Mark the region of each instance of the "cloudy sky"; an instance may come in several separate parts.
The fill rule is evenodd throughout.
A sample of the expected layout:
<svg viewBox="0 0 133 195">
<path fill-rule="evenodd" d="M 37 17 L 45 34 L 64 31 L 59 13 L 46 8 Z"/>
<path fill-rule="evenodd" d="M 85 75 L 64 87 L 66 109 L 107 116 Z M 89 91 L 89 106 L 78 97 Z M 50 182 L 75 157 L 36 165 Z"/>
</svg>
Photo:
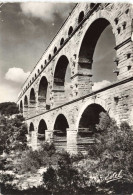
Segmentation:
<svg viewBox="0 0 133 195">
<path fill-rule="evenodd" d="M 63 3 L 62 4 L 46 3 L 29 2 L 25 3 L 5 3 L 0 9 L 0 102 L 11 101 L 16 101 L 19 92 L 23 83 L 37 62 L 44 52 L 46 48 L 60 27 L 75 5 L 71 3 L 67 4 Z M 107 27 L 101 36 L 98 42 L 94 55 L 93 73 L 95 74 L 93 80 L 95 84 L 93 89 L 97 89 L 99 86 L 103 86 L 109 84 L 115 80 L 116 78 L 112 71 L 115 66 L 113 62 L 113 58 L 115 55 L 115 51 L 112 49 L 115 45 L 114 37 L 111 30 L 111 27 Z"/>
</svg>

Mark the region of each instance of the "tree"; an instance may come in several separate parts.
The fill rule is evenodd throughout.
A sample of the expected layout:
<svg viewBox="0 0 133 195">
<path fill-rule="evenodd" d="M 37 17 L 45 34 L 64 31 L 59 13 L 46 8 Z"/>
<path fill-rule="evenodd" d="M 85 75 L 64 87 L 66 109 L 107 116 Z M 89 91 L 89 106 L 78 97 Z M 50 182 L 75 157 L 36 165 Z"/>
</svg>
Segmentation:
<svg viewBox="0 0 133 195">
<path fill-rule="evenodd" d="M 59 190 L 58 187 L 58 183 L 56 170 L 52 167 L 49 167 L 45 173 L 44 171 L 43 178 L 44 184 L 46 185 L 46 189 L 52 193 L 53 195 L 53 193 L 58 191 Z"/>
<path fill-rule="evenodd" d="M 3 115 L 10 116 L 8 115 L 17 114 L 19 113 L 19 110 L 17 104 L 14 102 L 3 102 L 5 103 L 0 103 L 0 113 Z"/>
<path fill-rule="evenodd" d="M 1 133 L 0 140 L 0 146 L 1 154 L 4 150 L 7 154 L 8 153 L 12 150 L 24 150 L 26 148 L 27 144 L 27 140 L 26 136 L 27 132 L 27 127 L 24 123 L 24 120 L 22 116 L 20 115 L 16 115 L 15 118 L 11 119 L 10 118 L 6 118 L 3 116 L 1 116 L 0 121 L 1 119 L 1 124 L 4 126 L 1 128 L 0 135 Z"/>
<path fill-rule="evenodd" d="M 60 154 L 60 158 L 58 160 L 58 164 L 57 169 L 54 168 L 50 166 L 47 170 L 48 171 L 44 172 L 43 177 L 44 184 L 46 185 L 46 189 L 50 191 L 53 195 L 55 193 L 62 194 L 73 194 L 71 195 L 78 193 L 80 189 L 82 189 L 84 185 L 82 176 L 79 172 L 73 165 L 73 157 L 71 157 L 69 153 L 65 152 Z"/>
<path fill-rule="evenodd" d="M 89 155 L 90 159 L 92 154 L 95 159 L 98 159 L 97 163 L 94 167 L 93 164 L 90 170 L 92 174 L 95 170 L 97 170 L 96 175 L 100 178 L 102 178 L 101 183 L 104 181 L 104 186 L 101 186 L 104 188 L 105 186 L 113 190 L 112 193 L 121 194 L 121 193 L 126 193 L 131 190 L 125 188 L 128 186 L 132 184 L 133 184 L 133 132 L 131 128 L 128 124 L 127 122 L 122 122 L 119 127 L 117 125 L 114 119 L 112 119 L 105 113 L 101 113 L 100 115 L 100 119 L 99 124 L 95 127 L 97 128 L 97 132 L 95 135 L 96 142 L 91 148 L 89 151 Z M 111 179 L 111 183 L 106 181 Z M 121 177 L 117 177 L 120 173 Z M 115 179 L 113 175 L 117 175 Z M 124 192 L 125 189 L 127 190 Z"/>
</svg>

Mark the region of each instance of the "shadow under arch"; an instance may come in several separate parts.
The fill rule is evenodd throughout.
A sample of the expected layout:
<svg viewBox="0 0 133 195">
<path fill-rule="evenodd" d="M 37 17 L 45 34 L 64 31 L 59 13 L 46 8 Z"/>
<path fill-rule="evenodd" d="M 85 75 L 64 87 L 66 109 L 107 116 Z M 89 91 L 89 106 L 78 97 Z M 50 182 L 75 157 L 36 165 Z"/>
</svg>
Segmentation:
<svg viewBox="0 0 133 195">
<path fill-rule="evenodd" d="M 55 121 L 54 128 L 54 143 L 57 150 L 64 149 L 66 150 L 67 144 L 67 128 L 69 128 L 69 126 L 68 122 L 66 118 L 63 114 L 59 114 L 56 119 Z"/>
<path fill-rule="evenodd" d="M 20 113 L 23 113 L 23 103 L 21 99 L 20 104 Z"/>
<path fill-rule="evenodd" d="M 69 62 L 68 58 L 64 55 L 62 55 L 58 60 L 56 65 L 55 68 L 54 74 L 53 87 L 53 91 L 55 95 L 54 100 L 55 107 L 56 106 L 58 106 L 65 103 L 66 101 L 65 87 L 66 77 L 66 72 L 67 74 L 70 67 L 69 66 Z M 67 77 L 68 79 L 70 75 L 67 75 Z M 58 98 L 59 97 L 61 98 Z"/>
<path fill-rule="evenodd" d="M 38 126 L 38 145 L 41 145 L 45 140 L 45 131 L 47 130 L 47 126 L 45 120 L 43 119 L 41 119 Z"/>
<path fill-rule="evenodd" d="M 24 106 L 28 106 L 28 100 L 27 96 L 25 96 L 24 101 Z"/>
<path fill-rule="evenodd" d="M 29 109 L 28 113 L 30 117 L 34 116 L 35 115 L 36 101 L 35 91 L 33 87 L 30 92 L 29 103 Z"/>
<path fill-rule="evenodd" d="M 84 150 L 84 152 L 88 150 L 89 146 L 90 148 L 93 143 L 94 145 L 94 136 L 97 131 L 96 129 L 96 125 L 99 124 L 100 117 L 100 113 L 104 112 L 105 114 L 106 112 L 106 111 L 102 106 L 98 104 L 93 103 L 89 105 L 88 105 L 83 112 L 82 111 L 81 117 L 79 121 L 78 128 L 77 142 L 78 148 L 79 151 Z"/>
<path fill-rule="evenodd" d="M 30 123 L 29 132 L 35 131 L 34 130 L 34 126 L 32 122 Z"/>
<path fill-rule="evenodd" d="M 33 88 L 32 88 L 30 92 L 30 103 L 36 104 L 34 103 L 36 103 L 35 92 Z"/>
<path fill-rule="evenodd" d="M 33 134 L 34 130 L 34 125 L 31 121 L 29 128 L 29 143 L 32 145 Z"/>
<path fill-rule="evenodd" d="M 94 52 L 96 44 L 101 34 L 104 30 L 110 23 L 107 19 L 103 18 L 98 18 L 100 19 L 95 20 L 90 26 L 86 32 L 84 36 L 80 47 L 79 56 L 79 60 L 85 60 L 85 59 L 89 61 L 91 61 L 93 57 Z M 87 49 L 88 48 L 90 49 Z"/>
<path fill-rule="evenodd" d="M 27 95 L 25 95 L 24 100 L 24 117 L 27 117 L 28 115 L 28 99 Z"/>
<path fill-rule="evenodd" d="M 39 85 L 38 96 L 38 101 L 45 102 L 46 102 L 47 94 L 48 82 L 45 76 L 43 76 L 40 81 Z"/>
<path fill-rule="evenodd" d="M 113 29 L 112 24 L 108 19 L 108 15 L 107 18 L 102 18 L 102 16 L 99 18 L 94 20 L 86 30 L 81 41 L 81 42 L 78 55 L 78 70 L 79 74 L 85 75 L 88 76 L 88 86 L 86 86 L 88 89 L 88 93 L 92 91 L 92 76 L 93 76 L 92 71 L 93 65 L 92 67 L 94 54 L 97 46 L 98 41 L 101 36 L 101 35 L 106 28 L 107 27 L 111 26 L 110 30 Z M 116 81 L 117 79 L 117 75 L 118 75 L 116 65 L 114 68 L 114 57 L 113 55 L 111 60 L 110 58 L 110 62 L 112 65 L 112 69 L 110 73 Z M 113 34 L 113 32 L 111 32 L 113 37 L 114 37 L 115 41 L 114 40 L 113 41 L 113 45 L 115 43 L 116 45 L 116 38 Z M 106 66 L 106 59 L 105 62 L 103 57 L 102 61 Z M 114 45 L 113 47 L 112 45 L 112 51 L 114 51 Z M 114 77 L 114 73 L 117 73 L 115 76 Z M 105 13 L 104 14 L 105 16 Z M 107 16 L 107 13 L 106 14 Z M 104 81 L 104 78 L 103 79 Z"/>
<path fill-rule="evenodd" d="M 54 83 L 55 89 L 62 89 L 60 88 L 64 89 L 64 86 L 65 78 L 67 67 L 69 63 L 68 58 L 64 55 L 62 55 L 58 60 L 55 68 L 54 77 Z"/>
<path fill-rule="evenodd" d="M 88 105 L 86 109 L 83 112 L 80 119 L 78 128 L 79 130 L 83 128 L 88 130 L 89 131 L 95 131 L 96 124 L 100 123 L 99 122 L 99 116 L 100 118 L 99 114 L 102 112 L 106 112 L 104 108 L 101 105 L 93 103 L 93 104 Z"/>
</svg>

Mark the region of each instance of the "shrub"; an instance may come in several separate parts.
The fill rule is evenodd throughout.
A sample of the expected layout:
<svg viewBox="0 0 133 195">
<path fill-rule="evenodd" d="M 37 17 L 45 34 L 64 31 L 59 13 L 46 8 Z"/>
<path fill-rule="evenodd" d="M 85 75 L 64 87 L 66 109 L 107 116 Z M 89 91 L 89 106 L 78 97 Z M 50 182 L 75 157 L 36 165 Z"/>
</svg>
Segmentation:
<svg viewBox="0 0 133 195">
<path fill-rule="evenodd" d="M 44 172 L 43 176 L 43 180 L 45 184 L 47 190 L 53 193 L 54 192 L 58 191 L 58 185 L 57 174 L 55 169 L 51 167 L 49 167 L 46 172 Z"/>
<path fill-rule="evenodd" d="M 84 176 L 77 168 L 73 166 L 73 157 L 69 156 L 71 155 L 66 152 L 62 152 L 64 153 L 60 153 L 60 157 L 58 161 L 58 165 L 56 169 L 50 166 L 47 170 L 48 171 L 44 172 L 43 177 L 44 185 L 45 185 L 47 190 L 48 190 L 53 194 L 67 194 L 71 195 L 76 194 L 85 194 L 85 192 L 97 192 L 94 190 L 96 190 L 95 186 L 87 186 L 84 180 L 85 180 Z"/>
<path fill-rule="evenodd" d="M 45 143 L 40 146 L 43 146 L 39 149 L 34 151 L 31 149 L 28 150 L 24 152 L 23 153 L 20 160 L 20 158 L 18 158 L 16 163 L 15 165 L 16 169 L 19 173 L 32 172 L 37 172 L 37 171 L 41 166 L 45 167 L 51 165 L 56 166 L 58 161 L 59 155 L 60 154 L 56 153 L 55 148 L 53 144 L 51 144 Z"/>
<path fill-rule="evenodd" d="M 119 127 L 117 126 L 115 121 L 109 117 L 106 113 L 101 113 L 100 115 L 100 119 L 99 123 L 96 128 L 97 128 L 97 133 L 95 134 L 96 144 L 94 144 L 91 148 L 88 153 L 89 154 L 89 158 L 92 158 L 92 156 L 99 159 L 97 165 L 91 167 L 91 173 L 95 172 L 96 169 L 96 175 L 100 178 L 106 178 L 106 176 L 120 173 L 121 172 L 122 177 L 122 181 L 117 180 L 116 178 L 115 183 L 115 185 L 112 181 L 112 184 L 108 185 L 108 187 L 113 189 L 114 191 L 119 189 L 120 187 L 120 182 L 122 186 L 129 182 L 133 183 L 133 132 L 131 128 L 128 124 L 127 122 L 122 122 Z"/>
<path fill-rule="evenodd" d="M 9 116 L 7 115 L 18 114 L 19 112 L 18 107 L 16 103 L 14 102 L 3 102 L 5 103 L 0 103 L 0 113 Z"/>
<path fill-rule="evenodd" d="M 26 136 L 27 132 L 27 127 L 24 123 L 24 120 L 22 116 L 18 115 L 16 115 L 15 118 L 12 119 L 8 118 L 3 117 L 5 116 L 0 117 L 0 119 L 3 125 L 3 128 L 1 130 L 0 142 L 0 146 L 1 154 L 4 150 L 7 153 L 11 153 L 9 152 L 16 150 L 21 150 L 21 151 L 26 149 L 27 145 L 27 140 Z"/>
</svg>

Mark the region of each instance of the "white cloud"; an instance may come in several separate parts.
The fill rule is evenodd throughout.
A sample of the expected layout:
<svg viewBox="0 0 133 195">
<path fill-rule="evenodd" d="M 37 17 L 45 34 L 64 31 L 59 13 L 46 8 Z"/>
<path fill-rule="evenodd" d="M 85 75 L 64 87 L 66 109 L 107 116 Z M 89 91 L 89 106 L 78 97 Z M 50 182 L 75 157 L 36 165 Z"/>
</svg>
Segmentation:
<svg viewBox="0 0 133 195">
<path fill-rule="evenodd" d="M 106 80 L 104 80 L 100 82 L 95 82 L 92 88 L 92 91 L 95 91 L 103 88 L 111 84 L 111 82 Z"/>
<path fill-rule="evenodd" d="M 6 102 L 11 101 L 9 102 L 15 101 L 16 103 L 17 99 L 18 89 L 14 88 L 9 85 L 5 84 L 1 84 L 0 87 L 0 102 Z"/>
<path fill-rule="evenodd" d="M 25 71 L 21 68 L 20 68 L 12 67 L 14 68 L 9 68 L 9 69 L 5 75 L 5 79 L 8 80 L 15 81 L 13 82 L 23 83 L 29 75 L 31 73 L 29 72 L 23 72 Z"/>
<path fill-rule="evenodd" d="M 61 4 L 60 2 L 60 5 L 56 3 L 52 3 L 32 2 L 24 2 L 20 4 L 21 9 L 24 14 L 28 16 L 35 17 L 39 18 L 45 21 L 53 21 L 54 19 L 55 14 L 59 14 L 61 16 L 59 17 L 66 18 L 68 14 L 68 13 L 71 9 L 71 4 L 63 3 Z"/>
</svg>

